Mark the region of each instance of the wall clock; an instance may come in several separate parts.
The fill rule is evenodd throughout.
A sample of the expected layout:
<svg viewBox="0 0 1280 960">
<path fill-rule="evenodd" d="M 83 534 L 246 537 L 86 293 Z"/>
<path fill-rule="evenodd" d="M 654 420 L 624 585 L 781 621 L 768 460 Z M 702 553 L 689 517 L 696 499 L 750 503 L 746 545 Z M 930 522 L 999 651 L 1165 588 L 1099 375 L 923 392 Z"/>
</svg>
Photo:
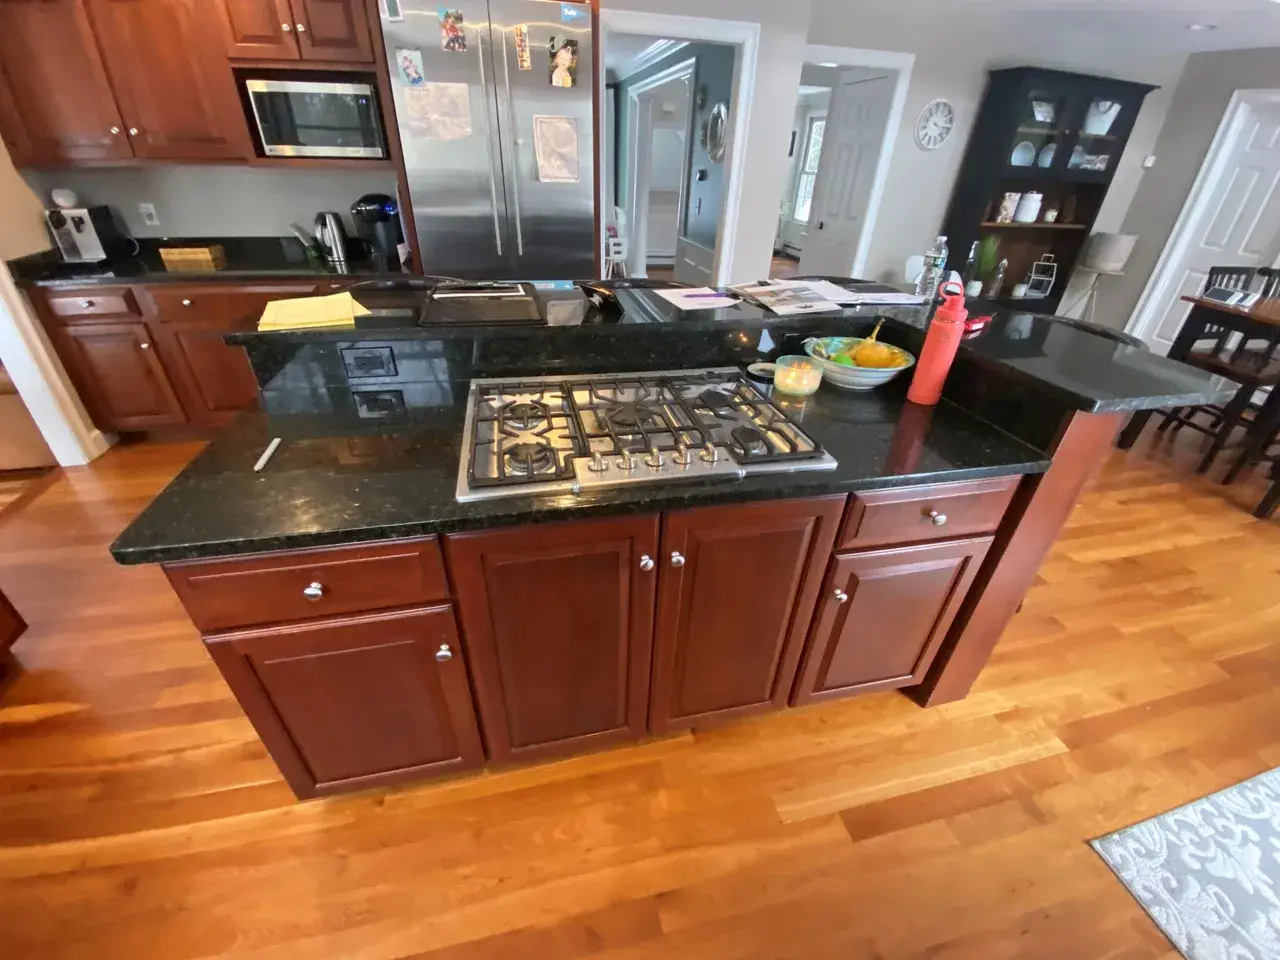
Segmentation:
<svg viewBox="0 0 1280 960">
<path fill-rule="evenodd" d="M 919 116 L 915 126 L 915 139 L 921 148 L 927 150 L 937 149 L 947 141 L 953 132 L 955 124 L 955 112 L 951 103 L 944 99 L 936 99 L 926 105 Z"/>
</svg>

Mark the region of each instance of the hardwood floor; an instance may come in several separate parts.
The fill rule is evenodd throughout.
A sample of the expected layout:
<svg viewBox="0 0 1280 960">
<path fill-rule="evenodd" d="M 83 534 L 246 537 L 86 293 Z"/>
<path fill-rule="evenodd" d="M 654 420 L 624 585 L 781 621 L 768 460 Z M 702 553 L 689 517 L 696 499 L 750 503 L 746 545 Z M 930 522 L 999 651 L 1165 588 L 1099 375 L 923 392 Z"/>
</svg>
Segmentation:
<svg viewBox="0 0 1280 960">
<path fill-rule="evenodd" d="M 305 958 L 456 960 L 623 958 L 1176 958 L 1176 953 L 1084 841 L 1280 764 L 1280 525 L 1248 515 L 1261 484 L 1227 491 L 1189 476 L 1193 457 L 1146 459 L 1147 441 L 1127 456 L 1117 453 L 1078 509 L 971 698 L 926 711 L 894 693 L 737 722 L 579 759 L 431 785 L 297 804 L 226 689 L 158 569 L 115 567 L 105 546 L 200 446 L 194 443 L 126 447 L 60 478 L 0 526 L 0 584 L 32 625 L 14 651 L 23 668 L 0 701 L 0 958 Z"/>
</svg>

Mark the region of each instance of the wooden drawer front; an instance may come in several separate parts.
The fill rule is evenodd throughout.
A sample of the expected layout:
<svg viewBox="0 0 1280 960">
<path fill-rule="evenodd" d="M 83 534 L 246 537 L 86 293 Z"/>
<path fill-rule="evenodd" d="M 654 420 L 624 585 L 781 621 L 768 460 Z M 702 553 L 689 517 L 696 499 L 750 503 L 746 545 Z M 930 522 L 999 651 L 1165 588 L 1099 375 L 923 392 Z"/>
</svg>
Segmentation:
<svg viewBox="0 0 1280 960">
<path fill-rule="evenodd" d="M 132 290 L 125 288 L 107 288 L 103 289 L 84 290 L 72 293 L 66 292 L 46 295 L 46 300 L 49 310 L 54 316 L 64 318 L 126 315 L 131 314 L 141 316 L 141 311 Z"/>
<path fill-rule="evenodd" d="M 312 294 L 317 291 L 318 283 L 254 286 L 218 284 L 153 285 L 147 291 L 162 322 L 193 322 L 231 329 L 254 327 L 267 303 L 272 300 Z"/>
<path fill-rule="evenodd" d="M 861 548 L 989 533 L 997 528 L 1020 481 L 1020 476 L 970 482 L 910 487 L 854 495 L 836 549 Z"/>
<path fill-rule="evenodd" d="M 311 619 L 340 614 L 400 607 L 445 599 L 449 593 L 440 547 L 435 537 L 424 540 L 256 556 L 245 559 L 207 561 L 165 566 L 165 571 L 195 625 L 205 633 L 234 627 Z"/>
</svg>

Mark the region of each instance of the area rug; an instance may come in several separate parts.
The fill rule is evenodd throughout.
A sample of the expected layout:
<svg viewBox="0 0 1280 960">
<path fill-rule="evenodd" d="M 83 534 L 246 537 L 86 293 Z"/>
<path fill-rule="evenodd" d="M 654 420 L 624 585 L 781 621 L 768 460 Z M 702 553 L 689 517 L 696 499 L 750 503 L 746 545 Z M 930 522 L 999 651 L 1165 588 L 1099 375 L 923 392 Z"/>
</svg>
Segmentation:
<svg viewBox="0 0 1280 960">
<path fill-rule="evenodd" d="M 1167 813 L 1092 841 L 1094 848 L 1183 955 L 1191 960 L 1280 960 L 1280 769 L 1276 769 Z"/>
</svg>

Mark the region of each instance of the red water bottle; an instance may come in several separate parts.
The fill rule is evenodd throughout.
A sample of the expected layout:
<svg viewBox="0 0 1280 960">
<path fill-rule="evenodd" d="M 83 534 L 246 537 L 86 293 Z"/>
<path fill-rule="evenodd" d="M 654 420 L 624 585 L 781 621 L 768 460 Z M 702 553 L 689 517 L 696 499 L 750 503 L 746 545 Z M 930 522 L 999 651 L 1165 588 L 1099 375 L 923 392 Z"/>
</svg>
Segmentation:
<svg viewBox="0 0 1280 960">
<path fill-rule="evenodd" d="M 924 345 L 908 393 L 908 400 L 921 405 L 935 405 L 940 400 L 944 383 L 965 332 L 965 326 L 968 315 L 962 286 L 953 280 L 940 284 L 939 293 L 945 302 L 938 308 L 929 326 Z"/>
</svg>

